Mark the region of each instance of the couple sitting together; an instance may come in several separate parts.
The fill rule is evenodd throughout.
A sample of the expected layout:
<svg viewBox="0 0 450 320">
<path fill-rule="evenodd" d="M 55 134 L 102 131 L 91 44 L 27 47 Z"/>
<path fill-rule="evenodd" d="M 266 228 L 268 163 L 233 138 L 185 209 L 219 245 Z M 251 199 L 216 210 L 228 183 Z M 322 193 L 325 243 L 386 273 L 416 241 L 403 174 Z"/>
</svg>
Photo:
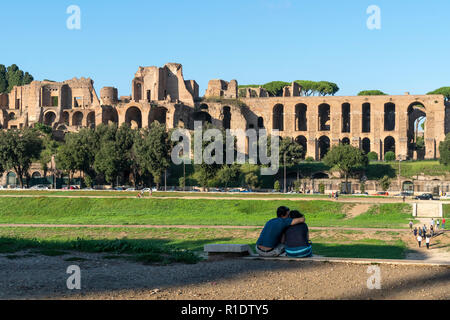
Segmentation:
<svg viewBox="0 0 450 320">
<path fill-rule="evenodd" d="M 277 217 L 267 222 L 262 231 L 256 245 L 256 251 L 260 256 L 267 257 L 284 256 L 286 255 L 290 257 L 308 257 L 312 256 L 312 248 L 311 243 L 309 240 L 309 234 L 307 225 L 305 223 L 304 215 L 297 211 L 290 211 L 288 207 L 282 206 L 277 209 Z"/>
</svg>

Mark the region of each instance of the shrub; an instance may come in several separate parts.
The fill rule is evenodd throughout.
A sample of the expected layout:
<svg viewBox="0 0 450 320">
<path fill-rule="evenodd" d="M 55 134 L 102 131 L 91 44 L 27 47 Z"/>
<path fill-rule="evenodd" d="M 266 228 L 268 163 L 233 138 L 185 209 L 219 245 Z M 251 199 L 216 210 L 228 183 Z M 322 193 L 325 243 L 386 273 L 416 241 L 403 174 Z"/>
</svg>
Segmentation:
<svg viewBox="0 0 450 320">
<path fill-rule="evenodd" d="M 396 157 L 395 153 L 391 151 L 390 151 L 386 153 L 385 156 L 385 161 L 395 161 Z"/>
<path fill-rule="evenodd" d="M 277 179 L 274 184 L 274 190 L 278 192 L 282 189 L 281 188 L 280 183 Z"/>
<path fill-rule="evenodd" d="M 313 162 L 316 160 L 312 157 L 308 157 L 304 160 L 307 162 Z"/>
<path fill-rule="evenodd" d="M 377 161 L 378 159 L 378 154 L 376 152 L 372 151 L 367 154 L 369 161 Z"/>
<path fill-rule="evenodd" d="M 383 190 L 383 191 L 387 191 L 390 188 L 391 182 L 390 178 L 387 176 L 385 176 L 379 180 L 380 185 Z"/>
<path fill-rule="evenodd" d="M 325 192 L 325 185 L 322 183 L 320 183 L 319 186 L 319 192 L 322 194 L 326 193 Z"/>
</svg>

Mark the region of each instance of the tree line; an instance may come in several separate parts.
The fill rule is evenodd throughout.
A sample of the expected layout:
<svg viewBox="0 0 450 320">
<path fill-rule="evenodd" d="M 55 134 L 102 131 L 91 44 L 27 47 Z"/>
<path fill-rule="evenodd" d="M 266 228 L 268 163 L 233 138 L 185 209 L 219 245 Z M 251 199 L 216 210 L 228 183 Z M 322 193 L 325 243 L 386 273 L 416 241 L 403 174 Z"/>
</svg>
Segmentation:
<svg viewBox="0 0 450 320">
<path fill-rule="evenodd" d="M 13 64 L 6 68 L 5 65 L 0 64 L 0 93 L 7 93 L 11 92 L 12 88 L 15 86 L 19 86 L 26 85 L 30 83 L 34 80 L 33 76 L 27 72 L 22 71 L 17 65 Z"/>
<path fill-rule="evenodd" d="M 297 80 L 296 80 L 297 81 L 293 81 L 297 83 L 301 86 L 301 95 L 306 96 L 311 96 L 318 95 L 318 96 L 335 95 L 339 90 L 338 85 L 332 82 L 324 81 Z M 261 85 L 239 85 L 240 92 L 240 96 L 245 93 L 241 89 L 250 88 L 256 88 L 261 87 L 267 91 L 270 96 L 282 96 L 283 92 L 283 88 L 292 84 L 284 81 L 274 81 Z"/>
</svg>

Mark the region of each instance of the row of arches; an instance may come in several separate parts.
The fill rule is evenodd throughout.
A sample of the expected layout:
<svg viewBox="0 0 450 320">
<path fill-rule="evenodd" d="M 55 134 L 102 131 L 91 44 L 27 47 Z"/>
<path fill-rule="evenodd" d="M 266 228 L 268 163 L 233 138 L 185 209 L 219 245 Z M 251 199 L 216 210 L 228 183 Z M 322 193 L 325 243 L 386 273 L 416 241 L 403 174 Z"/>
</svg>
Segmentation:
<svg viewBox="0 0 450 320">
<path fill-rule="evenodd" d="M 331 145 L 330 138 L 327 136 L 321 136 L 317 141 L 317 153 L 319 160 L 323 159 L 330 149 Z M 387 136 L 383 141 L 383 155 L 390 151 L 396 153 L 396 144 L 395 139 L 391 136 Z M 371 141 L 368 137 L 361 140 L 360 148 L 367 154 L 372 151 L 371 146 Z M 302 146 L 306 154 L 307 151 L 308 141 L 306 137 L 302 135 L 296 137 L 294 141 Z M 347 145 L 351 144 L 350 138 L 345 137 L 340 140 L 340 144 Z"/>
<path fill-rule="evenodd" d="M 331 107 L 328 103 L 323 103 L 318 106 L 318 122 L 317 126 L 319 131 L 330 131 L 330 123 L 331 119 L 330 114 Z M 306 104 L 300 103 L 295 106 L 295 131 L 307 131 L 308 127 L 307 110 L 308 108 Z M 396 104 L 389 102 L 384 105 L 384 131 L 394 131 L 396 127 Z M 341 106 L 341 133 L 349 133 L 351 130 L 351 118 L 352 110 L 350 103 L 343 103 Z M 273 107 L 272 114 L 273 124 L 271 129 L 282 131 L 284 131 L 284 104 L 277 104 Z M 362 133 L 371 133 L 371 103 L 364 103 L 362 106 Z"/>
<path fill-rule="evenodd" d="M 61 116 L 61 123 L 62 123 L 68 126 L 70 125 L 74 126 L 82 126 L 83 124 L 84 114 L 79 111 L 75 112 L 72 116 L 72 123 L 70 124 L 70 115 L 68 111 L 64 111 Z M 44 116 L 44 124 L 52 127 L 55 123 L 57 118 L 56 113 L 52 111 L 48 111 Z M 91 128 L 95 128 L 95 113 L 96 112 L 92 111 L 87 114 L 86 119 L 87 126 Z"/>
</svg>

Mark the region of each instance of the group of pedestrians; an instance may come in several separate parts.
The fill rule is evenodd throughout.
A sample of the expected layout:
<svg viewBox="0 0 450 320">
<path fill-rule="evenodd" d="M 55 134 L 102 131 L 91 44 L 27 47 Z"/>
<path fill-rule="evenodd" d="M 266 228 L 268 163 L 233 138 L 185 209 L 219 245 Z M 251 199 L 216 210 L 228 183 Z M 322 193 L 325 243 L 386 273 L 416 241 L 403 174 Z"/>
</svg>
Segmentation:
<svg viewBox="0 0 450 320">
<path fill-rule="evenodd" d="M 436 220 L 432 218 L 430 222 L 429 228 L 428 229 L 425 223 L 423 226 L 417 226 L 413 228 L 413 223 L 411 220 L 409 223 L 410 228 L 414 235 L 414 236 L 418 243 L 418 244 L 420 248 L 424 239 L 425 239 L 425 243 L 428 250 L 430 246 L 431 237 L 432 239 L 438 232 L 441 228 L 445 230 L 445 224 L 446 222 L 444 217 L 442 220 L 442 224 L 439 219 L 436 219 Z"/>
</svg>

